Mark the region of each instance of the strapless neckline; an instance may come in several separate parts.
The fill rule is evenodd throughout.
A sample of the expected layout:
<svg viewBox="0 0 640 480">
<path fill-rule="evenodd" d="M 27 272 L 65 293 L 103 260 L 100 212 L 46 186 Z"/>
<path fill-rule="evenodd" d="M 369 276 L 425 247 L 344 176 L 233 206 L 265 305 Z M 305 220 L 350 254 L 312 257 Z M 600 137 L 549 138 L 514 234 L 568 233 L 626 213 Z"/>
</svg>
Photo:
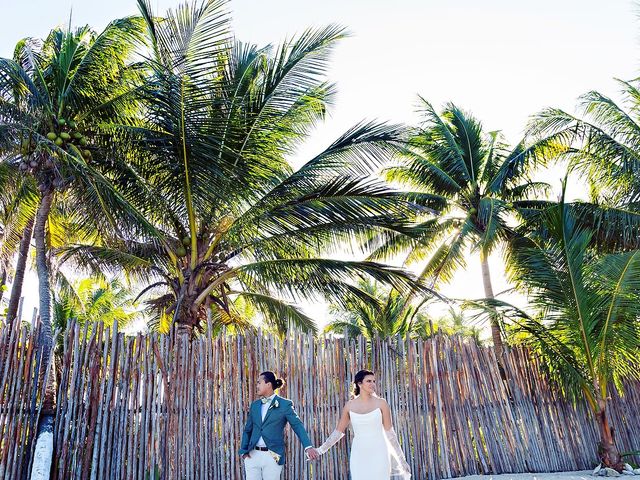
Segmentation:
<svg viewBox="0 0 640 480">
<path fill-rule="evenodd" d="M 354 414 L 364 416 L 369 415 L 379 410 L 381 411 L 381 409 L 382 408 L 378 407 L 377 408 L 369 412 L 365 413 L 360 413 L 352 411 L 350 411 L 350 414 Z"/>
</svg>

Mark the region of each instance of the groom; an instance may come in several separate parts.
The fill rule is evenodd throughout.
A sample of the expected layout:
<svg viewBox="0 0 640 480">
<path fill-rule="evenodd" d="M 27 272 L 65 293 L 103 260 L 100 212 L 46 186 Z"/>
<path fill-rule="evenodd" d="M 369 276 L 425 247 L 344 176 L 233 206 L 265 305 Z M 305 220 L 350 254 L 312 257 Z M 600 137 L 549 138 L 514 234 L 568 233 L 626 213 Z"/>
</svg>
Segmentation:
<svg viewBox="0 0 640 480">
<path fill-rule="evenodd" d="M 247 421 L 244 429 L 239 453 L 244 460 L 246 472 L 246 480 L 279 480 L 285 461 L 284 428 L 288 422 L 303 445 L 306 453 L 310 459 L 315 460 L 320 456 L 313 447 L 302 422 L 294 410 L 292 401 L 275 395 L 275 390 L 281 387 L 284 382 L 276 378 L 273 372 L 268 371 L 260 374 L 257 384 L 257 393 L 261 398 L 251 404 Z"/>
</svg>

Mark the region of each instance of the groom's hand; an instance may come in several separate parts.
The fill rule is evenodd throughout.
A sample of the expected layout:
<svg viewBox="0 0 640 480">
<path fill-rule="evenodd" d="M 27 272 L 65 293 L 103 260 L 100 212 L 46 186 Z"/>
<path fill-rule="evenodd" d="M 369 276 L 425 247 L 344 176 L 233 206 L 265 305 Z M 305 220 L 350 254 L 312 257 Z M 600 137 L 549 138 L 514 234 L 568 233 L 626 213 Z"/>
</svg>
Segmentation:
<svg viewBox="0 0 640 480">
<path fill-rule="evenodd" d="M 310 460 L 317 460 L 320 456 L 320 455 L 315 448 L 308 448 L 306 452 Z"/>
<path fill-rule="evenodd" d="M 244 459 L 249 458 L 250 458 L 250 454 L 248 453 L 244 454 L 243 454 L 241 458 L 244 460 Z"/>
</svg>

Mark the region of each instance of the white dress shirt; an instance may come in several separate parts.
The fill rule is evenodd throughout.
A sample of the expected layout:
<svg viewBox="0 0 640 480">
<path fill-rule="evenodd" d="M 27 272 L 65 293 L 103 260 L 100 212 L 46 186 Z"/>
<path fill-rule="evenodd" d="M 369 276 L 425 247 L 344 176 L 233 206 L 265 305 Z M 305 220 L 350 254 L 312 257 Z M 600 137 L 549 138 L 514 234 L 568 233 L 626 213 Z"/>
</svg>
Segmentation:
<svg viewBox="0 0 640 480">
<path fill-rule="evenodd" d="M 261 417 L 263 421 L 273 400 L 276 395 L 277 394 L 274 394 L 269 397 L 266 398 L 268 398 L 268 402 L 264 403 L 261 404 Z M 262 437 L 260 437 L 256 445 L 256 446 L 261 447 L 266 447 L 266 443 L 264 441 Z"/>
</svg>

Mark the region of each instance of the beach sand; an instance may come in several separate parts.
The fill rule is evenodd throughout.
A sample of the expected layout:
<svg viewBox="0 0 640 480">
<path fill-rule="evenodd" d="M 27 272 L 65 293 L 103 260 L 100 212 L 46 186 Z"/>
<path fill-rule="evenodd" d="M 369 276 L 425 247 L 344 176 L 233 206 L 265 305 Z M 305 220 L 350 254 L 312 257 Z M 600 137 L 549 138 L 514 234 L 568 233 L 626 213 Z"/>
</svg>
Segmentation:
<svg viewBox="0 0 640 480">
<path fill-rule="evenodd" d="M 488 475 L 477 475 L 462 477 L 458 480 L 541 480 L 592 480 L 597 477 L 591 476 L 591 471 L 578 471 L 576 472 L 537 473 Z"/>
</svg>

